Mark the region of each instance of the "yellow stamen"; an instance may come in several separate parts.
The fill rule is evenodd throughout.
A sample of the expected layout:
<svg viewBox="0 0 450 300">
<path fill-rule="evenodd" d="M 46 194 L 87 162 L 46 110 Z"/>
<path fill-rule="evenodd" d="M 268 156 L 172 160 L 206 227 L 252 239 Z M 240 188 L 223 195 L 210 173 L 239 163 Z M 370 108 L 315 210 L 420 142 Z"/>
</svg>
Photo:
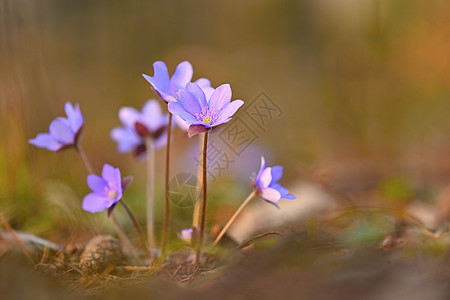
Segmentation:
<svg viewBox="0 0 450 300">
<path fill-rule="evenodd" d="M 110 190 L 108 193 L 108 197 L 111 199 L 113 199 L 117 197 L 117 192 L 113 190 Z"/>
</svg>

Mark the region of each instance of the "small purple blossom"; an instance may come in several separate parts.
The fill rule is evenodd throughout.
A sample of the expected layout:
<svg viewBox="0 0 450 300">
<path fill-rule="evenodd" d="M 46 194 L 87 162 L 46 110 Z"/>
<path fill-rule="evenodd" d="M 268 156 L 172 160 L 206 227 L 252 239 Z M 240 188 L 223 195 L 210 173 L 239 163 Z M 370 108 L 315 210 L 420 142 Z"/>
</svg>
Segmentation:
<svg viewBox="0 0 450 300">
<path fill-rule="evenodd" d="M 293 195 L 289 194 L 288 190 L 276 182 L 281 179 L 283 172 L 283 166 L 266 167 L 265 160 L 263 156 L 261 156 L 261 166 L 254 183 L 258 193 L 263 199 L 271 203 L 276 205 L 280 199 L 285 199 L 294 200 L 297 198 Z"/>
<path fill-rule="evenodd" d="M 157 100 L 151 99 L 145 103 L 142 109 L 142 113 L 131 107 L 124 107 L 119 110 L 119 118 L 124 126 L 114 128 L 111 132 L 111 138 L 117 142 L 118 146 L 118 151 L 122 153 L 134 151 L 135 155 L 140 156 L 146 152 L 145 139 L 150 137 L 153 141 L 156 150 L 165 146 L 167 142 L 167 132 L 168 114 L 163 114 L 160 105 Z"/>
<path fill-rule="evenodd" d="M 121 174 L 119 169 L 115 168 L 108 164 L 104 164 L 102 172 L 102 177 L 92 174 L 87 177 L 87 183 L 93 192 L 85 196 L 82 204 L 82 208 L 87 211 L 94 213 L 113 207 L 122 197 L 123 192 Z"/>
<path fill-rule="evenodd" d="M 245 103 L 241 100 L 231 101 L 232 92 L 229 84 L 223 84 L 213 91 L 210 95 L 195 83 L 188 83 L 185 89 L 180 91 L 178 101 L 169 103 L 168 108 L 169 112 L 179 116 L 190 125 L 189 132 L 190 136 L 194 135 L 201 132 L 207 131 L 213 127 L 230 121 L 233 114 Z"/>
<path fill-rule="evenodd" d="M 74 107 L 70 102 L 65 102 L 65 111 L 68 118 L 59 117 L 52 121 L 49 127 L 49 133 L 40 133 L 34 139 L 30 139 L 29 143 L 41 148 L 44 148 L 51 151 L 58 151 L 77 144 L 79 138 L 83 127 L 83 117 L 77 103 Z"/>
<path fill-rule="evenodd" d="M 142 74 L 145 79 L 150 83 L 157 94 L 167 103 L 176 101 L 179 91 L 185 88 L 186 84 L 191 81 L 193 74 L 193 70 L 192 66 L 188 61 L 184 61 L 179 64 L 171 78 L 170 78 L 166 64 L 161 61 L 157 61 L 153 64 L 154 72 L 153 76 Z M 213 88 L 211 88 L 210 80 L 203 78 L 196 80 L 196 83 L 207 93 L 212 92 Z"/>
<path fill-rule="evenodd" d="M 186 228 L 182 230 L 178 235 L 180 239 L 188 243 L 191 243 L 192 239 L 193 229 L 191 228 Z"/>
</svg>

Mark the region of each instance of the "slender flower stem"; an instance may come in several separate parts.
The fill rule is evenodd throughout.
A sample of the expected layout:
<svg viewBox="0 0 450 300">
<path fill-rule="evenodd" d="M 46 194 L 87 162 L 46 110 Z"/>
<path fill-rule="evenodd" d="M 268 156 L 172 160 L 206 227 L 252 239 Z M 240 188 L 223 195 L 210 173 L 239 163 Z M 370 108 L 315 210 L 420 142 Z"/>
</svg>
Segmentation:
<svg viewBox="0 0 450 300">
<path fill-rule="evenodd" d="M 75 146 L 77 151 L 79 154 L 87 169 L 90 174 L 95 174 L 95 172 L 84 150 L 81 145 L 77 143 Z"/>
<path fill-rule="evenodd" d="M 253 191 L 241 205 L 238 209 L 233 215 L 216 238 L 213 244 L 213 247 L 216 246 L 226 232 L 238 216 L 241 212 L 253 198 L 257 195 L 257 190 Z"/>
<path fill-rule="evenodd" d="M 135 228 L 141 240 L 141 242 L 145 250 L 147 256 L 150 262 L 152 261 L 152 256 L 150 251 L 147 246 L 145 239 L 145 237 L 137 220 L 132 212 L 126 203 L 122 200 L 119 201 L 122 205 L 126 211 L 128 215 L 132 221 Z"/>
<path fill-rule="evenodd" d="M 122 241 L 122 242 L 127 250 L 128 248 L 129 254 L 136 264 L 139 262 L 133 247 L 130 242 L 126 235 L 120 226 L 114 211 L 112 212 L 111 213 L 111 218 L 112 220 L 117 233 Z"/>
<path fill-rule="evenodd" d="M 171 143 L 172 125 L 172 115 L 173 114 L 169 113 L 167 140 L 166 153 L 166 162 L 165 185 L 165 209 L 164 222 L 162 240 L 161 255 L 164 259 L 165 255 L 165 252 L 167 244 L 169 228 L 170 207 L 169 196 L 169 186 L 170 164 L 170 147 Z"/>
<path fill-rule="evenodd" d="M 203 197 L 201 215 L 200 230 L 199 235 L 199 239 L 196 251 L 195 259 L 195 263 L 198 264 L 200 259 L 200 254 L 203 243 L 204 237 L 204 231 L 206 215 L 207 195 L 207 150 L 208 136 L 208 132 L 205 132 L 204 134 L 202 158 L 202 166 L 203 170 L 202 174 L 203 188 Z"/>
<path fill-rule="evenodd" d="M 202 159 L 202 152 L 204 140 L 204 135 L 199 135 L 199 161 L 197 177 L 197 181 L 196 190 L 199 191 L 201 190 L 203 183 L 202 172 L 203 170 L 201 161 Z M 194 208 L 193 215 L 193 219 L 192 228 L 197 227 L 198 229 L 200 214 L 201 204 L 200 197 L 201 193 L 199 192 L 198 192 Z"/>
<path fill-rule="evenodd" d="M 147 217 L 147 232 L 148 242 L 150 249 L 155 249 L 154 232 L 154 183 L 155 175 L 154 177 L 155 171 L 155 155 L 154 146 L 153 142 L 151 138 L 146 138 L 145 141 L 147 156 Z"/>
<path fill-rule="evenodd" d="M 129 249 L 130 254 L 133 258 L 133 259 L 137 260 L 134 249 L 129 239 L 125 233 L 121 228 L 113 211 L 112 214 L 112 218 L 115 228 L 125 247 Z M 90 174 L 95 174 L 95 172 L 89 159 L 81 145 L 82 144 L 76 144 L 75 147 L 86 167 L 86 168 Z"/>
</svg>

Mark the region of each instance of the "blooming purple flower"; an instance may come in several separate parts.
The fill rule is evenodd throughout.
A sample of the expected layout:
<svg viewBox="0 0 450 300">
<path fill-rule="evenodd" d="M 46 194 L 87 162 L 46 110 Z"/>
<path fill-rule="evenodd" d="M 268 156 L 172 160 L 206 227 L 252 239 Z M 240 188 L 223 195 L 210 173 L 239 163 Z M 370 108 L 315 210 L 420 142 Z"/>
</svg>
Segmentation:
<svg viewBox="0 0 450 300">
<path fill-rule="evenodd" d="M 193 74 L 193 69 L 191 64 L 187 61 L 181 62 L 177 67 L 171 78 L 169 76 L 167 67 L 165 63 L 161 61 L 156 61 L 153 65 L 154 71 L 154 75 L 150 76 L 142 74 L 145 79 L 150 83 L 157 94 L 166 102 L 171 102 L 176 101 L 177 95 L 179 91 L 185 88 L 186 84 L 191 81 Z M 211 85 L 208 79 L 202 78 L 195 82 L 203 89 L 205 89 L 205 93 L 213 92 L 212 91 Z"/>
<path fill-rule="evenodd" d="M 87 177 L 87 182 L 93 193 L 88 194 L 84 199 L 82 205 L 83 209 L 92 213 L 98 212 L 111 207 L 121 199 L 123 192 L 121 174 L 119 169 L 115 168 L 108 164 L 104 164 L 102 172 L 102 177 L 92 174 Z"/>
<path fill-rule="evenodd" d="M 145 138 L 151 138 L 153 141 L 155 149 L 158 149 L 165 146 L 167 142 L 167 132 L 168 114 L 163 114 L 160 106 L 157 100 L 153 99 L 149 99 L 144 105 L 142 109 L 142 113 L 131 107 L 124 107 L 119 110 L 119 118 L 124 126 L 114 128 L 111 132 L 111 138 L 118 143 L 118 151 L 123 153 L 133 151 L 138 156 L 145 153 L 146 149 L 145 142 Z"/>
<path fill-rule="evenodd" d="M 58 151 L 70 146 L 76 145 L 81 133 L 83 125 L 83 117 L 77 103 L 74 107 L 71 103 L 67 102 L 65 104 L 65 111 L 68 118 L 59 117 L 52 121 L 49 127 L 49 133 L 40 133 L 34 139 L 30 139 L 29 143 L 41 148 L 47 149 L 51 151 Z"/>
<path fill-rule="evenodd" d="M 188 243 L 191 243 L 192 239 L 193 228 L 186 228 L 182 230 L 178 235 L 180 239 Z"/>
<path fill-rule="evenodd" d="M 201 132 L 207 131 L 213 127 L 230 121 L 232 116 L 244 103 L 242 100 L 236 100 L 231 102 L 231 88 L 229 84 L 224 84 L 215 89 L 209 98 L 206 92 L 195 83 L 188 83 L 185 89 L 180 91 L 178 101 L 169 103 L 168 108 L 169 112 L 179 116 L 190 125 L 189 132 L 190 136 L 194 135 Z M 192 125 L 198 125 L 193 127 Z M 190 128 L 196 128 L 193 130 Z"/>
<path fill-rule="evenodd" d="M 261 156 L 261 166 L 254 183 L 258 193 L 263 199 L 273 204 L 277 205 L 278 201 L 283 198 L 284 199 L 294 200 L 297 198 L 293 195 L 289 194 L 288 190 L 276 182 L 281 179 L 283 172 L 283 166 L 266 167 L 265 160 L 263 156 Z"/>
</svg>

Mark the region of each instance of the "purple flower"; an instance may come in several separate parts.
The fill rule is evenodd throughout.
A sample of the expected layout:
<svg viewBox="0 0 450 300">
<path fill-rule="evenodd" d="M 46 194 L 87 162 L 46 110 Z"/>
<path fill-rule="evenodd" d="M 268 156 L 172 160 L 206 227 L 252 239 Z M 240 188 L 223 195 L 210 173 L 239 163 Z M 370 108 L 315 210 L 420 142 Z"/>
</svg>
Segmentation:
<svg viewBox="0 0 450 300">
<path fill-rule="evenodd" d="M 115 168 L 108 164 L 104 164 L 102 172 L 102 177 L 92 174 L 88 176 L 87 181 L 88 185 L 93 192 L 85 196 L 82 205 L 83 209 L 92 213 L 98 212 L 111 207 L 121 199 L 123 192 L 121 174 L 119 169 Z"/>
<path fill-rule="evenodd" d="M 178 235 L 180 239 L 188 243 L 191 243 L 192 239 L 193 228 L 186 228 L 182 230 Z"/>
<path fill-rule="evenodd" d="M 83 117 L 77 103 L 74 107 L 71 103 L 67 102 L 65 104 L 65 111 L 68 118 L 59 117 L 52 121 L 49 127 L 49 133 L 40 133 L 34 139 L 30 139 L 29 143 L 41 148 L 47 149 L 51 151 L 58 151 L 77 144 L 79 138 L 83 127 Z"/>
<path fill-rule="evenodd" d="M 190 125 L 189 134 L 191 136 L 201 132 L 207 131 L 213 127 L 230 121 L 232 116 L 244 103 L 242 100 L 236 100 L 231 102 L 231 98 L 232 92 L 229 84 L 223 84 L 213 91 L 213 92 L 209 98 L 206 92 L 195 83 L 188 83 L 185 89 L 180 91 L 178 101 L 169 103 L 168 108 L 169 112 L 179 116 Z"/>
<path fill-rule="evenodd" d="M 157 94 L 166 102 L 171 102 L 176 101 L 177 95 L 179 91 L 185 88 L 186 84 L 191 81 L 193 74 L 193 69 L 191 64 L 187 61 L 181 62 L 177 67 L 171 78 L 169 76 L 167 67 L 165 63 L 161 61 L 158 61 L 153 64 L 154 72 L 154 76 L 149 76 L 145 74 L 142 74 L 145 79 L 150 83 Z M 195 82 L 203 89 L 205 89 L 205 93 L 211 92 L 212 89 L 209 80 L 202 78 Z"/>
<path fill-rule="evenodd" d="M 284 199 L 294 200 L 297 198 L 293 195 L 288 193 L 288 190 L 276 182 L 281 179 L 283 172 L 283 166 L 265 167 L 265 160 L 263 156 L 261 156 L 261 166 L 254 183 L 258 193 L 263 199 L 273 204 L 277 205 L 278 201 L 283 198 Z"/>
<path fill-rule="evenodd" d="M 118 151 L 123 153 L 126 152 L 134 151 L 135 155 L 140 156 L 146 152 L 145 139 L 150 137 L 153 141 L 156 150 L 165 146 L 167 141 L 167 132 L 168 114 L 163 114 L 160 106 L 157 100 L 151 99 L 145 103 L 142 109 L 142 113 L 131 107 L 124 107 L 119 110 L 119 118 L 124 126 L 114 128 L 111 132 L 111 138 L 118 143 Z"/>
</svg>

